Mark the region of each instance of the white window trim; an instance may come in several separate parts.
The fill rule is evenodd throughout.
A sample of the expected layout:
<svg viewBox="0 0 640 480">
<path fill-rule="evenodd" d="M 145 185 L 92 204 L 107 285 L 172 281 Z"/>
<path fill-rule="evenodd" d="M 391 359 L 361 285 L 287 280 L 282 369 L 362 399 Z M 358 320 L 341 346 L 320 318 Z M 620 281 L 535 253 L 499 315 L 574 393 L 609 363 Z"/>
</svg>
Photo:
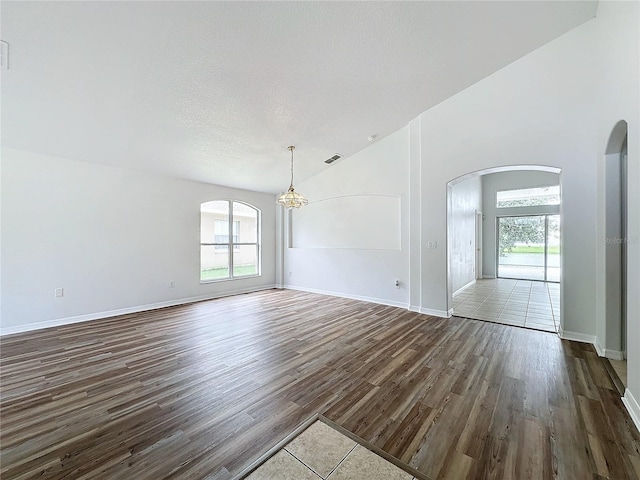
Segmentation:
<svg viewBox="0 0 640 480">
<path fill-rule="evenodd" d="M 227 243 L 219 243 L 215 242 L 209 243 L 201 241 L 200 246 L 228 246 L 227 253 L 229 256 L 229 263 L 228 267 L 229 275 L 228 277 L 207 280 L 203 280 L 200 273 L 200 283 L 204 284 L 221 282 L 258 277 L 262 275 L 261 269 L 262 265 L 261 256 L 262 251 L 261 246 L 261 210 L 255 206 L 248 203 L 236 200 L 210 200 L 213 201 L 221 201 L 228 202 L 228 208 L 227 221 L 229 228 L 228 236 L 229 240 Z M 232 227 L 234 223 L 233 216 L 233 203 L 242 204 L 256 211 L 256 242 L 233 242 L 233 234 Z M 256 251 L 257 273 L 249 275 L 243 275 L 233 276 L 234 264 L 233 258 L 235 252 L 239 252 L 240 248 L 235 247 L 246 246 L 256 246 Z M 199 266 L 202 273 L 202 259 Z"/>
</svg>

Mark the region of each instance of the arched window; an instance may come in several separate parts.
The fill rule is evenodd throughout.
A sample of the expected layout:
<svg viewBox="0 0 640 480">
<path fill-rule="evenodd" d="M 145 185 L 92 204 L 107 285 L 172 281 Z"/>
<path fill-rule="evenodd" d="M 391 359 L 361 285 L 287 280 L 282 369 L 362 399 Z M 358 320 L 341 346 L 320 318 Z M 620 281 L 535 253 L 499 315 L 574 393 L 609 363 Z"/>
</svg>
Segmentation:
<svg viewBox="0 0 640 480">
<path fill-rule="evenodd" d="M 207 202 L 201 204 L 201 269 L 200 277 L 201 283 L 260 275 L 260 210 L 250 205 L 232 200 L 216 200 Z"/>
</svg>

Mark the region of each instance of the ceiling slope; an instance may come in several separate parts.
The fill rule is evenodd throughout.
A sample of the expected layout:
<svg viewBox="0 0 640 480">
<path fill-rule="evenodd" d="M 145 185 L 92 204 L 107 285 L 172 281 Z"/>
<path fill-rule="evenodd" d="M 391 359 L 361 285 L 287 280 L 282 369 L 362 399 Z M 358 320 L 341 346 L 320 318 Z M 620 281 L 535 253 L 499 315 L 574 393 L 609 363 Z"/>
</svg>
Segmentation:
<svg viewBox="0 0 640 480">
<path fill-rule="evenodd" d="M 421 2 L 1 2 L 2 39 L 11 44 L 11 69 L 2 71 L 2 140 L 4 146 L 60 157 L 122 167 L 240 188 L 276 193 L 288 186 L 289 153 L 286 146 L 296 144 L 296 181 L 301 181 L 329 167 L 323 161 L 338 152 L 348 156 L 366 147 L 370 135 L 384 136 L 402 127 L 420 113 L 593 17 L 598 3 L 589 1 Z"/>
</svg>

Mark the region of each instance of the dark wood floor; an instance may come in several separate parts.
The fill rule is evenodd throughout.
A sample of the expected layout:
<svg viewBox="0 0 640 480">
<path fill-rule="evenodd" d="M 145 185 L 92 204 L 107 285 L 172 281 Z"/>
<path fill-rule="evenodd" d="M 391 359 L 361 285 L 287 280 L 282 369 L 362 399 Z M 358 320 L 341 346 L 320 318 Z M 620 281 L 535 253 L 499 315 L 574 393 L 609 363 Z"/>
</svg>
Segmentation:
<svg viewBox="0 0 640 480">
<path fill-rule="evenodd" d="M 472 320 L 435 318 L 392 307 L 299 292 L 274 290 L 1 338 L 1 474 L 3 479 L 41 478 L 162 479 L 232 478 L 316 411 L 434 479 L 494 478 L 513 479 L 636 479 L 640 477 L 640 437 L 591 345 L 559 340 L 554 334 Z"/>
</svg>

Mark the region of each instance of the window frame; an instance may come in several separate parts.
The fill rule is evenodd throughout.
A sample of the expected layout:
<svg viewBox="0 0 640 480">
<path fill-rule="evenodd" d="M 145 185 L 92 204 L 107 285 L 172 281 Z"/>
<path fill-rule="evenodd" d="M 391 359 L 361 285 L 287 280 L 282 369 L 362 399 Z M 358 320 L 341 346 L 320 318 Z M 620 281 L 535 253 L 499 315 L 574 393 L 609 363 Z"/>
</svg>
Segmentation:
<svg viewBox="0 0 640 480">
<path fill-rule="evenodd" d="M 227 222 L 228 226 L 228 240 L 226 243 L 220 242 L 215 242 L 215 225 L 214 228 L 214 242 L 200 242 L 201 251 L 200 258 L 200 283 L 204 284 L 258 277 L 262 274 L 261 269 L 262 265 L 261 256 L 262 251 L 261 246 L 261 219 L 262 213 L 259 208 L 246 202 L 230 199 L 218 199 L 201 202 L 200 219 L 200 227 L 202 230 L 202 205 L 212 202 L 227 202 L 228 207 L 226 219 L 220 219 Z M 234 203 L 240 204 L 250 208 L 256 212 L 256 242 L 234 242 L 233 227 L 235 222 L 233 212 L 233 207 Z M 228 256 L 228 276 L 222 278 L 218 278 L 205 280 L 202 279 L 202 246 L 213 246 L 216 253 L 226 253 Z M 234 253 L 240 252 L 240 246 L 254 246 L 256 249 L 256 273 L 247 275 L 234 275 Z M 236 238 L 240 239 L 240 220 L 237 220 L 238 224 Z M 225 247 L 225 250 L 217 250 L 218 247 Z"/>
<path fill-rule="evenodd" d="M 541 207 L 553 207 L 557 206 L 561 204 L 561 190 L 559 184 L 555 185 L 546 185 L 535 187 L 530 186 L 519 188 L 514 188 L 503 190 L 499 190 L 495 192 L 495 198 L 494 204 L 496 209 L 518 208 Z M 499 197 L 501 193 L 520 192 L 542 189 L 546 189 L 549 188 L 558 189 L 557 195 L 558 199 L 558 203 L 544 203 L 529 205 L 501 206 Z"/>
<path fill-rule="evenodd" d="M 228 252 L 228 242 L 216 242 L 216 237 L 220 236 L 224 236 L 228 238 L 228 230 L 226 235 L 218 235 L 215 233 L 216 229 L 215 225 L 218 222 L 230 223 L 229 220 L 224 220 L 214 219 L 214 251 L 217 253 Z M 233 224 L 237 226 L 235 235 L 232 235 L 232 237 L 239 237 L 240 221 L 234 219 Z M 240 244 L 232 239 L 231 243 L 235 246 Z M 239 251 L 239 249 L 234 247 L 234 251 Z"/>
</svg>

